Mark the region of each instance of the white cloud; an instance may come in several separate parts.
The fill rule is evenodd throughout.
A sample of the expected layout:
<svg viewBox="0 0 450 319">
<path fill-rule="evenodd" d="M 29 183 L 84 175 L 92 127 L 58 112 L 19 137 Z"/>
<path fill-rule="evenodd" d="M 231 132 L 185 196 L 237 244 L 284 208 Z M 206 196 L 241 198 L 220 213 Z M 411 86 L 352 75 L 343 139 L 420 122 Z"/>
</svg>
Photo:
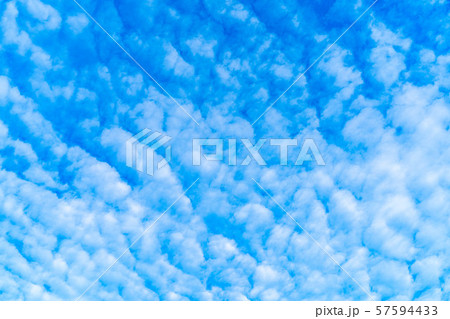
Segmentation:
<svg viewBox="0 0 450 319">
<path fill-rule="evenodd" d="M 81 33 L 84 29 L 89 23 L 88 19 L 84 13 L 80 13 L 80 14 L 74 16 L 70 16 L 66 19 L 73 33 L 77 34 Z"/>
<path fill-rule="evenodd" d="M 194 55 L 199 55 L 210 59 L 214 59 L 214 48 L 217 44 L 217 41 L 213 40 L 207 41 L 203 36 L 199 36 L 194 38 L 187 41 L 186 42 L 190 49 Z"/>
<path fill-rule="evenodd" d="M 375 41 L 377 45 L 371 52 L 370 59 L 373 64 L 373 70 L 375 78 L 384 84 L 387 88 L 393 85 L 399 78 L 401 72 L 406 69 L 405 60 L 405 56 L 400 51 L 407 51 L 411 44 L 411 39 L 405 39 L 389 30 L 382 24 L 378 24 L 371 27 L 372 37 Z"/>
<path fill-rule="evenodd" d="M 45 4 L 38 0 L 25 0 L 22 2 L 25 2 L 27 9 L 32 16 L 41 21 L 46 29 L 53 30 L 60 28 L 61 18 L 58 12 L 51 5 Z"/>
<path fill-rule="evenodd" d="M 192 77 L 194 74 L 194 67 L 186 62 L 179 54 L 175 48 L 170 44 L 165 44 L 164 48 L 166 52 L 166 55 L 164 59 L 164 66 L 169 70 L 173 71 L 175 75 L 179 76 L 188 77 Z"/>
</svg>

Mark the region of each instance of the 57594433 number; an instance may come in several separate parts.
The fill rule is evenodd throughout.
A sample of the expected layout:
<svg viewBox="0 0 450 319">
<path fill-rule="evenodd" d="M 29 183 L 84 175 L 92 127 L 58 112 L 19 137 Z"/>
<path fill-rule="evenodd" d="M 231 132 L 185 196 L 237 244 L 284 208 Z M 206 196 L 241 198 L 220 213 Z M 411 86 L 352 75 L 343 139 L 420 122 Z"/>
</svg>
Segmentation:
<svg viewBox="0 0 450 319">
<path fill-rule="evenodd" d="M 410 306 L 411 307 L 403 306 L 391 306 L 385 305 L 387 306 L 376 306 L 376 316 L 383 315 L 393 315 L 391 316 L 400 315 L 400 316 L 409 315 L 430 316 L 434 316 L 438 314 L 437 306 L 416 306 L 418 307 Z"/>
</svg>

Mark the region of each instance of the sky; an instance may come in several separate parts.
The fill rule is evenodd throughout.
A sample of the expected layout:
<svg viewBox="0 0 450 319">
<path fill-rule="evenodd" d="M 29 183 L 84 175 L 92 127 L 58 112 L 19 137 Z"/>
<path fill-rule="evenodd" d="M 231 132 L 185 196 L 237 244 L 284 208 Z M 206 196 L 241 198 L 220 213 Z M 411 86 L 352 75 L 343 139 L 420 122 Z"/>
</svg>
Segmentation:
<svg viewBox="0 0 450 319">
<path fill-rule="evenodd" d="M 0 2 L 0 300 L 251 300 L 450 300 L 450 59 L 450 2 L 443 0 L 394 1 L 379 0 L 357 21 L 374 2 L 362 0 L 274 1 L 78 0 L 8 0 Z M 192 139 L 199 138 L 237 139 L 239 164 L 248 153 L 240 139 L 256 142 L 261 139 L 313 139 L 326 165 L 311 162 L 293 166 L 301 147 L 289 153 L 288 166 L 278 163 L 279 149 L 267 144 L 261 149 L 268 165 L 229 165 L 227 161 L 205 161 L 199 166 L 192 165 Z M 126 166 L 126 140 L 146 128 L 171 137 L 172 161 L 152 176 Z"/>
</svg>

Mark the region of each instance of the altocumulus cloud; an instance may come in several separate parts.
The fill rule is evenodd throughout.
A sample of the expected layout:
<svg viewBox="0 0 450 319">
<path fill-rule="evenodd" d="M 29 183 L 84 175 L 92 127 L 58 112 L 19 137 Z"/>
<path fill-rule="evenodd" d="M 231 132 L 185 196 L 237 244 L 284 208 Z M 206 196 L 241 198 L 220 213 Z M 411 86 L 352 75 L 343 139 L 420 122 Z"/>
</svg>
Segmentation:
<svg viewBox="0 0 450 319">
<path fill-rule="evenodd" d="M 89 300 L 364 300 L 368 298 L 361 287 L 377 299 L 450 299 L 450 108 L 449 3 L 441 0 L 378 2 L 252 127 L 251 123 L 372 3 L 367 1 L 167 1 L 78 1 L 200 124 L 196 125 L 73 1 L 11 0 L 0 2 L 0 264 L 0 298 L 4 300 L 72 300 L 81 294 L 198 176 L 200 180 L 82 297 Z M 247 138 L 254 142 L 261 138 L 313 138 L 328 165 L 276 166 L 277 148 L 264 149 L 269 165 L 229 166 L 224 162 L 209 162 L 194 168 L 190 154 L 192 137 Z M 174 137 L 173 161 L 152 177 L 139 174 L 125 166 L 124 141 L 146 127 Z M 256 179 L 361 286 L 356 285 L 252 180 Z"/>
</svg>

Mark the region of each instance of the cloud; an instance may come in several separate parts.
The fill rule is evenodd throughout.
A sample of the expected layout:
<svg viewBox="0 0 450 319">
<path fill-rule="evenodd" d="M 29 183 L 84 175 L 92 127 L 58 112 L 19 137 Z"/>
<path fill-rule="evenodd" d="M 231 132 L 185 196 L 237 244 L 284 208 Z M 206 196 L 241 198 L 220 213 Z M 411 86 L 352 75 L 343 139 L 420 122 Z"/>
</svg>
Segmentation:
<svg viewBox="0 0 450 319">
<path fill-rule="evenodd" d="M 124 52 L 75 5 L 26 0 L 1 4 L 0 75 L 0 288 L 3 300 L 73 300 L 124 252 L 128 252 L 84 295 L 87 300 L 365 300 L 369 297 L 324 253 L 323 248 L 374 297 L 381 300 L 448 299 L 450 295 L 449 258 L 450 114 L 448 104 L 449 66 L 445 10 L 435 10 L 442 2 L 400 2 L 388 11 L 378 2 L 292 88 L 285 90 L 366 9 L 361 2 L 337 2 L 331 7 L 315 3 L 262 2 L 251 5 L 240 1 L 193 3 L 152 1 L 129 5 L 130 1 L 94 2 L 82 4 L 179 104 L 200 123 L 199 127 Z M 192 139 L 209 137 L 257 140 L 264 138 L 313 138 L 327 165 L 278 166 L 279 149 L 267 147 L 261 149 L 267 165 L 230 166 L 225 162 L 205 162 L 199 167 L 192 167 Z M 172 162 L 151 177 L 125 166 L 125 141 L 145 127 L 172 137 Z M 130 249 L 130 245 L 199 177 L 199 181 L 185 194 Z M 299 226 L 252 181 L 253 177 L 298 221 Z M 249 154 L 241 145 L 237 150 L 239 163 Z M 255 125 L 250 125 L 272 102 L 277 101 Z M 296 148 L 287 160 L 293 164 L 300 148 Z M 419 12 L 428 19 L 426 23 L 418 23 Z M 321 244 L 319 248 L 302 228 Z"/>
<path fill-rule="evenodd" d="M 81 13 L 76 15 L 68 17 L 66 21 L 69 25 L 72 31 L 76 34 L 82 32 L 89 23 L 89 21 L 88 17 L 84 14 Z"/>
<path fill-rule="evenodd" d="M 411 44 L 411 40 L 402 38 L 398 35 L 389 30 L 382 24 L 372 26 L 372 38 L 378 44 L 372 51 L 370 56 L 373 66 L 375 78 L 381 82 L 387 87 L 392 86 L 399 78 L 401 72 L 406 69 L 405 61 L 405 57 L 400 51 L 407 51 Z"/>
<path fill-rule="evenodd" d="M 164 62 L 165 67 L 173 72 L 175 75 L 180 76 L 189 77 L 193 76 L 194 72 L 194 68 L 183 60 L 183 59 L 171 44 L 168 44 L 164 47 L 167 53 Z"/>
</svg>

